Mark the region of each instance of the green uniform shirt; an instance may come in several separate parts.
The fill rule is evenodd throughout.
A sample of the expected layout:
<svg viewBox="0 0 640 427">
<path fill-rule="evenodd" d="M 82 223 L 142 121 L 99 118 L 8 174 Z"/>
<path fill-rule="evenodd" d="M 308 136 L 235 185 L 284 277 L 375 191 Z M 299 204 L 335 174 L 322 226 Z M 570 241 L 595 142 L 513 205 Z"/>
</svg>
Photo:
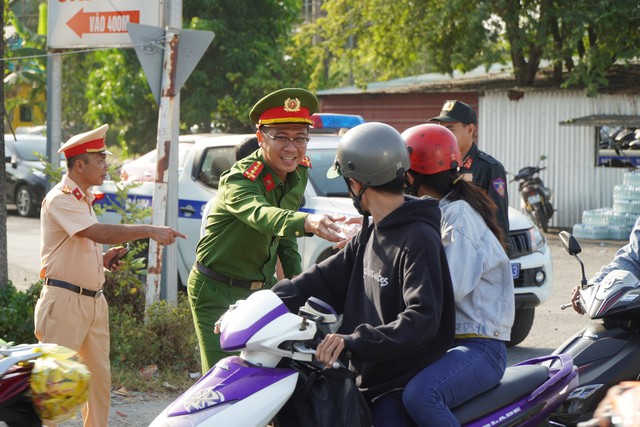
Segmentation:
<svg viewBox="0 0 640 427">
<path fill-rule="evenodd" d="M 215 203 L 208 217 L 205 235 L 199 241 L 196 252 L 196 260 L 211 269 L 235 279 L 266 282 L 267 287 L 275 283 L 276 260 L 279 256 L 286 278 L 301 273 L 301 258 L 298 250 L 296 238 L 304 236 L 304 223 L 307 213 L 298 212 L 308 180 L 308 168 L 302 164 L 289 174 L 284 183 L 265 162 L 259 149 L 255 153 L 235 163 L 230 170 L 222 175 Z"/>
</svg>

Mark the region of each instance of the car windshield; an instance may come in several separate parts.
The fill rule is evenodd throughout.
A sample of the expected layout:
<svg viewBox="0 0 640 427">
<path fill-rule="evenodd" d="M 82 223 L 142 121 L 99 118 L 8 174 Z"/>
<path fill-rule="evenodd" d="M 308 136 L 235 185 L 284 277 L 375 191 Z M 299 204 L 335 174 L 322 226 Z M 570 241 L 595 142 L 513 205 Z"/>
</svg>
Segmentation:
<svg viewBox="0 0 640 427">
<path fill-rule="evenodd" d="M 37 155 L 45 156 L 46 148 L 46 142 L 41 140 L 37 141 L 30 141 L 20 140 L 12 144 L 14 148 L 20 158 L 26 161 L 37 161 L 39 160 Z"/>
<path fill-rule="evenodd" d="M 326 175 L 327 171 L 331 166 L 335 159 L 336 153 L 335 149 L 308 149 L 307 154 L 311 161 L 312 167 L 309 171 L 309 178 L 317 194 L 323 197 L 348 197 L 348 192 L 345 181 L 341 178 L 333 179 L 328 179 Z"/>
</svg>

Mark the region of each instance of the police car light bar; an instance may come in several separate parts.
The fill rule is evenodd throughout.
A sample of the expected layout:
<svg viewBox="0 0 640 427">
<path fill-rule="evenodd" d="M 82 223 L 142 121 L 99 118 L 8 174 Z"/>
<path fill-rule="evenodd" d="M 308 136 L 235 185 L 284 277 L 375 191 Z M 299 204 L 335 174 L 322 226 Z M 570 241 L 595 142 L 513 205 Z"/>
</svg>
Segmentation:
<svg viewBox="0 0 640 427">
<path fill-rule="evenodd" d="M 349 129 L 365 122 L 364 118 L 359 115 L 342 114 L 324 113 L 316 113 L 310 117 L 314 123 L 312 128 L 316 130 L 321 129 Z"/>
</svg>

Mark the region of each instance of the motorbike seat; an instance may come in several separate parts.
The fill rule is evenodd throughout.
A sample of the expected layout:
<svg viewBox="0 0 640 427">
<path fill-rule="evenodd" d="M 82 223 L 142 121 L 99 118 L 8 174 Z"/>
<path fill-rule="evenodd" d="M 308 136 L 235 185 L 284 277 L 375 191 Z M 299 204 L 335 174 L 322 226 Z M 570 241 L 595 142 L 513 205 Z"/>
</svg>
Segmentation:
<svg viewBox="0 0 640 427">
<path fill-rule="evenodd" d="M 487 414 L 497 409 L 514 402 L 530 393 L 545 382 L 549 377 L 549 371 L 548 367 L 541 365 L 523 365 L 519 366 L 508 367 L 499 384 L 493 388 L 452 409 L 453 414 L 461 424 L 466 424 Z"/>
</svg>

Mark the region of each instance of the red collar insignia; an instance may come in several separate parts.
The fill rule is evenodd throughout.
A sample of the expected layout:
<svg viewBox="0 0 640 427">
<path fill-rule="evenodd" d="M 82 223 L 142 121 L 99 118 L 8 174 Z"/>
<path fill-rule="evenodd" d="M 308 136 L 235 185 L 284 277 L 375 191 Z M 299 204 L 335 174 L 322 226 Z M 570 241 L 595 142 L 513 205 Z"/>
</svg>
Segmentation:
<svg viewBox="0 0 640 427">
<path fill-rule="evenodd" d="M 309 157 L 307 156 L 305 156 L 300 163 L 300 165 L 305 167 L 312 168 L 312 165 Z"/>
<path fill-rule="evenodd" d="M 253 181 L 257 178 L 263 169 L 264 168 L 264 164 L 260 161 L 255 161 L 243 174 L 243 176 Z"/>
<path fill-rule="evenodd" d="M 471 169 L 473 162 L 473 158 L 469 157 L 467 157 L 464 161 L 463 165 L 462 167 L 466 169 Z"/>
<path fill-rule="evenodd" d="M 75 199 L 80 200 L 84 197 L 78 187 L 76 187 L 72 192 L 72 194 L 77 198 Z"/>
<path fill-rule="evenodd" d="M 272 176 L 270 173 L 263 177 L 263 181 L 267 192 L 269 192 L 275 188 L 275 184 L 273 180 Z"/>
</svg>

